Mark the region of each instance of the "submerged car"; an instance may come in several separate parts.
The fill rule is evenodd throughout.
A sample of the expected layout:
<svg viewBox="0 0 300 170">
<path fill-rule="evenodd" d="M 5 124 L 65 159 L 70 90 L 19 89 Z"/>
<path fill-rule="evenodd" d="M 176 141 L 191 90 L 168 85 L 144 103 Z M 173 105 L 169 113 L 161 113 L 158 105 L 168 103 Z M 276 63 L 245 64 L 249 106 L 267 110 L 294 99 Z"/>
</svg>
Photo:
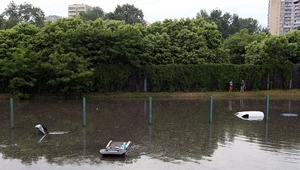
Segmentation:
<svg viewBox="0 0 300 170">
<path fill-rule="evenodd" d="M 132 143 L 131 141 L 125 142 L 115 142 L 111 140 L 109 142 L 104 149 L 100 149 L 100 154 L 104 156 L 109 155 L 115 155 L 124 156 L 127 152 L 129 149 Z"/>
</svg>

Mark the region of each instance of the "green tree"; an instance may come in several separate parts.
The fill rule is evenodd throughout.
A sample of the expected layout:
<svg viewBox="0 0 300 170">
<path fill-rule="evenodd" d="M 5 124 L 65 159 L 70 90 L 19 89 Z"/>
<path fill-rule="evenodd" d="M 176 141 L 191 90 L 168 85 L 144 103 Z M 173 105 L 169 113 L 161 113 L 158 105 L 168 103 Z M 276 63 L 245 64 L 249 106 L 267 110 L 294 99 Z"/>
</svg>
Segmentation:
<svg viewBox="0 0 300 170">
<path fill-rule="evenodd" d="M 0 30 L 5 28 L 6 21 L 3 15 L 1 13 L 0 18 Z"/>
<path fill-rule="evenodd" d="M 243 29 L 238 32 L 232 35 L 225 40 L 224 41 L 224 47 L 227 49 L 229 49 L 231 58 L 231 63 L 236 64 L 245 64 L 245 60 L 246 46 L 253 42 L 253 41 L 257 41 L 259 42 L 266 38 L 266 33 L 252 34 L 246 29 Z"/>
<path fill-rule="evenodd" d="M 91 10 L 86 11 L 88 12 L 84 12 L 80 13 L 80 17 L 85 21 L 89 21 L 90 20 L 94 21 L 99 18 L 104 18 L 105 14 L 102 8 L 98 7 L 93 7 L 93 9 Z"/>
<path fill-rule="evenodd" d="M 214 22 L 218 26 L 218 30 L 222 33 L 222 37 L 225 38 L 229 36 L 230 34 L 229 30 L 230 32 L 229 26 L 230 28 L 230 23 L 231 15 L 228 13 L 222 14 L 222 11 L 216 9 L 211 11 L 209 15 L 206 10 L 202 10 L 198 13 L 197 14 L 197 18 L 203 17 L 206 21 L 210 22 Z"/>
<path fill-rule="evenodd" d="M 42 26 L 44 23 L 44 17 L 45 17 L 44 13 L 41 9 L 25 2 L 24 4 L 17 5 L 12 1 L 5 10 L 2 14 L 3 17 L 1 17 L 6 19 L 4 26 L 4 28 L 11 28 L 14 26 L 24 22 L 28 22 L 33 24 L 37 26 Z"/>
<path fill-rule="evenodd" d="M 142 55 L 147 55 L 147 57 L 149 57 L 152 64 L 158 65 L 163 64 L 171 64 L 175 62 L 172 56 L 171 51 L 171 40 L 168 34 L 164 33 L 161 34 L 157 33 L 153 34 L 149 33 L 151 34 L 146 35 L 144 39 L 145 49 L 144 54 Z"/>
<path fill-rule="evenodd" d="M 234 33 L 238 32 L 243 29 L 247 29 L 248 30 L 250 34 L 252 34 L 260 32 L 261 28 L 262 27 L 258 25 L 258 21 L 254 19 L 250 18 L 240 18 L 237 14 L 233 14 L 231 18 L 231 23 L 229 29 L 230 29 L 229 34 L 230 35 L 234 34 Z"/>
<path fill-rule="evenodd" d="M 0 33 L 0 66 L 1 84 L 9 88 L 3 88 L 5 92 L 9 92 L 13 94 L 17 95 L 17 97 L 22 97 L 26 94 L 33 91 L 33 88 L 37 79 L 38 72 L 36 63 L 38 62 L 38 59 L 34 52 L 33 46 L 32 45 L 36 35 L 38 32 L 38 28 L 31 24 L 27 23 L 23 23 L 18 25 L 11 29 L 3 30 Z"/>
<path fill-rule="evenodd" d="M 40 73 L 38 81 L 39 88 L 43 88 L 43 91 L 54 92 L 62 92 L 66 94 L 73 92 L 80 92 L 87 91 L 88 87 L 91 83 L 93 74 L 93 68 L 90 67 L 90 60 L 84 58 L 83 53 L 76 53 L 74 46 L 76 45 L 74 43 L 78 35 L 78 29 L 84 25 L 84 21 L 79 18 L 64 18 L 51 23 L 47 23 L 41 30 L 37 35 L 36 39 L 34 43 L 34 48 L 36 52 L 40 59 L 40 66 L 39 71 Z"/>
<path fill-rule="evenodd" d="M 227 13 L 227 12 L 223 14 L 221 10 L 215 9 L 208 14 L 206 10 L 201 10 L 198 14 L 197 12 L 196 18 L 203 18 L 207 21 L 209 22 L 213 22 L 218 25 L 218 29 L 221 33 L 223 38 L 225 39 L 231 35 L 243 29 L 248 29 L 248 30 L 251 34 L 256 33 L 261 31 L 261 26 L 258 25 L 258 21 L 254 19 L 250 18 L 241 18 L 236 14 L 230 15 L 232 14 Z"/>
<path fill-rule="evenodd" d="M 117 6 L 114 11 L 114 12 L 107 13 L 105 16 L 106 19 L 114 20 L 118 20 L 125 21 L 126 24 L 131 24 L 140 23 L 144 25 L 145 25 L 144 15 L 142 11 L 143 10 L 141 10 L 137 8 L 133 5 L 127 4 L 121 5 L 123 6 L 117 5 Z"/>
<path fill-rule="evenodd" d="M 261 32 L 263 32 L 267 34 L 268 35 L 270 35 L 269 29 L 266 27 L 262 27 L 260 31 Z"/>
<path fill-rule="evenodd" d="M 287 48 L 288 44 L 288 39 L 284 36 L 272 36 L 266 40 L 262 48 L 263 48 L 262 51 L 263 49 L 262 63 L 267 63 L 271 65 L 274 64 L 281 64 L 288 60 L 289 55 L 288 57 L 287 55 L 289 52 L 289 48 Z"/>
<path fill-rule="evenodd" d="M 143 63 L 147 62 L 146 56 L 142 54 L 144 49 L 143 36 L 143 31 L 144 27 L 139 24 L 133 25 L 129 25 L 122 21 L 97 19 L 96 21 L 86 23 L 82 24 L 76 29 L 76 33 L 71 42 L 72 51 L 78 54 L 83 56 L 91 61 L 94 67 L 95 65 L 102 64 L 130 65 L 134 67 L 138 67 Z"/>
<path fill-rule="evenodd" d="M 217 63 L 228 62 L 228 53 L 224 50 L 222 46 L 222 42 L 220 33 L 217 29 L 217 25 L 206 22 L 203 18 L 198 19 L 190 19 L 172 20 L 168 19 L 162 22 L 158 22 L 154 23 L 147 27 L 148 32 L 151 36 L 146 38 L 151 38 L 154 42 L 148 44 L 152 50 L 152 54 L 150 51 L 150 55 L 155 56 L 160 58 L 154 58 L 153 61 L 157 61 L 157 63 L 166 64 L 174 63 L 175 64 L 188 64 L 211 63 Z M 163 43 L 160 41 L 165 41 Z"/>
<path fill-rule="evenodd" d="M 244 56 L 245 58 L 245 64 L 249 64 L 258 65 L 265 64 L 263 58 L 263 56 L 266 56 L 263 53 L 263 49 L 264 41 L 260 42 L 256 41 L 254 41 L 245 47 L 245 51 L 246 51 Z"/>
<path fill-rule="evenodd" d="M 297 29 L 297 30 L 289 32 L 283 35 L 284 36 L 287 38 L 289 45 L 288 43 L 287 50 L 287 54 L 285 54 L 289 56 L 289 61 L 291 61 L 293 63 L 300 63 L 300 30 Z"/>
<path fill-rule="evenodd" d="M 281 64 L 287 61 L 291 61 L 290 62 L 295 64 L 300 62 L 300 45 L 299 47 L 300 41 L 300 31 L 296 30 L 296 31 L 289 32 L 283 35 L 277 36 L 270 36 L 266 38 L 262 41 L 255 41 L 250 44 L 246 47 L 246 53 L 245 55 L 246 63 L 255 64 Z"/>
<path fill-rule="evenodd" d="M 43 65 L 44 68 L 53 73 L 52 74 L 56 76 L 51 78 L 47 83 L 51 85 L 54 89 L 57 89 L 65 94 L 68 94 L 74 92 L 84 92 L 88 90 L 87 87 L 92 84 L 93 69 L 88 69 L 89 64 L 88 60 L 84 60 L 84 58 L 76 55 L 75 53 L 69 52 L 71 53 L 60 54 L 56 52 L 49 56 L 49 60 L 45 63 Z"/>
</svg>

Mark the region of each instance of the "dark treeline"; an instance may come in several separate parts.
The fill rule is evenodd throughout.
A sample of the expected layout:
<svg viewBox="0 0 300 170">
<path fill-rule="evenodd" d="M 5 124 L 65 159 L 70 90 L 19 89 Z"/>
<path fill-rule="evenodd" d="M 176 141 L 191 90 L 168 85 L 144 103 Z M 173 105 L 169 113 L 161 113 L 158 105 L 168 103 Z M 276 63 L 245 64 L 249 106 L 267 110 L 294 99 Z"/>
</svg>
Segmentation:
<svg viewBox="0 0 300 170">
<path fill-rule="evenodd" d="M 290 62 L 298 64 L 300 57 L 300 30 L 294 31 L 282 36 L 271 36 L 262 31 L 245 28 L 229 34 L 225 36 L 220 30 L 218 23 L 208 17 L 199 17 L 195 19 L 166 20 L 146 26 L 143 20 L 141 10 L 135 9 L 131 15 L 141 20 L 137 21 L 131 20 L 127 22 L 121 18 L 114 18 L 116 13 L 121 15 L 123 10 L 131 9 L 118 6 L 115 11 L 109 14 L 103 13 L 86 13 L 76 18 L 65 18 L 52 22 L 37 24 L 38 19 L 26 20 L 27 16 L 15 23 L 14 27 L 8 28 L 8 23 L 12 18 L 7 13 L 8 9 L 12 8 L 21 13 L 21 6 L 11 4 L 1 16 L 0 23 L 4 29 L 0 30 L 0 92 L 5 93 L 11 93 L 21 96 L 28 94 L 55 93 L 62 92 L 66 94 L 74 92 L 88 92 L 121 91 L 132 74 L 138 72 L 144 75 L 152 76 L 153 84 L 157 79 L 153 79 L 154 73 L 149 71 L 149 66 L 160 72 L 154 66 L 163 69 L 169 65 L 177 65 L 186 69 L 193 65 L 197 67 L 201 67 L 207 64 L 223 64 L 227 69 L 229 64 L 235 70 L 240 64 L 257 65 L 268 65 L 275 66 Z M 284 71 L 284 75 L 290 75 L 290 65 Z M 233 78 L 236 72 L 228 72 L 227 78 Z M 25 4 L 29 7 L 43 14 L 38 8 Z M 197 88 L 210 89 L 206 84 L 203 88 L 200 83 Z M 182 74 L 183 80 L 193 78 Z M 86 19 L 92 15 L 96 19 Z M 165 87 L 154 91 L 164 91 Z M 119 69 L 101 69 L 105 67 Z M 104 18 L 109 15 L 112 19 Z M 19 13 L 18 18 L 24 15 Z M 118 87 L 113 89 L 109 88 L 114 86 Z M 215 77 L 216 80 L 222 77 Z M 222 87 L 215 90 L 222 90 Z"/>
</svg>

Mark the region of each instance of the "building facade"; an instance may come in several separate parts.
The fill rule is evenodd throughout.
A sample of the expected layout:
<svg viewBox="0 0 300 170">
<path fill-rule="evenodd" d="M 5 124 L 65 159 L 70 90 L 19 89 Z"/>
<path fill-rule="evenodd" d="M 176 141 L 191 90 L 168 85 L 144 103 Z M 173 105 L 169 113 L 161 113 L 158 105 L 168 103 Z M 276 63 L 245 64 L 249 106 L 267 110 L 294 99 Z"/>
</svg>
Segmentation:
<svg viewBox="0 0 300 170">
<path fill-rule="evenodd" d="M 88 12 L 86 11 L 94 9 L 92 7 L 85 4 L 72 4 L 74 5 L 69 5 L 68 8 L 68 17 L 80 16 L 78 15 L 82 12 Z"/>
<path fill-rule="evenodd" d="M 286 33 L 287 32 L 292 31 L 296 29 L 300 26 L 300 3 L 294 3 L 293 4 L 294 0 L 269 0 L 268 19 L 268 26 L 270 34 L 275 35 L 281 35 Z"/>
</svg>

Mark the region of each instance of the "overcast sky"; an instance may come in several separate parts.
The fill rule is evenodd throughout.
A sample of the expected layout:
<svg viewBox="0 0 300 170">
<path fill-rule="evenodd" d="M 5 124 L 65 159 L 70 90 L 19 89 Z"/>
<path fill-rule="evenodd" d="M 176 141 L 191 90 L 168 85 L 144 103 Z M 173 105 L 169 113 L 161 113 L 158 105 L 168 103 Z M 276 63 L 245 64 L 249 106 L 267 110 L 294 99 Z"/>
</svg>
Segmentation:
<svg viewBox="0 0 300 170">
<path fill-rule="evenodd" d="M 209 12 L 214 9 L 219 9 L 223 12 L 226 12 L 238 14 L 241 18 L 246 18 L 250 17 L 258 20 L 259 24 L 266 27 L 267 25 L 268 0 L 14 0 L 15 3 L 19 5 L 25 2 L 34 6 L 39 7 L 43 10 L 46 16 L 51 15 L 58 15 L 64 17 L 68 17 L 68 5 L 73 4 L 79 4 L 83 3 L 92 6 L 98 6 L 102 8 L 105 12 L 112 12 L 117 5 L 122 5 L 127 3 L 132 4 L 136 7 L 142 10 L 144 14 L 144 19 L 150 22 L 161 21 L 168 18 L 172 19 L 189 18 L 195 18 L 197 13 L 201 10 L 204 9 Z M 0 13 L 2 13 L 10 2 L 11 0 L 1 0 Z"/>
</svg>

